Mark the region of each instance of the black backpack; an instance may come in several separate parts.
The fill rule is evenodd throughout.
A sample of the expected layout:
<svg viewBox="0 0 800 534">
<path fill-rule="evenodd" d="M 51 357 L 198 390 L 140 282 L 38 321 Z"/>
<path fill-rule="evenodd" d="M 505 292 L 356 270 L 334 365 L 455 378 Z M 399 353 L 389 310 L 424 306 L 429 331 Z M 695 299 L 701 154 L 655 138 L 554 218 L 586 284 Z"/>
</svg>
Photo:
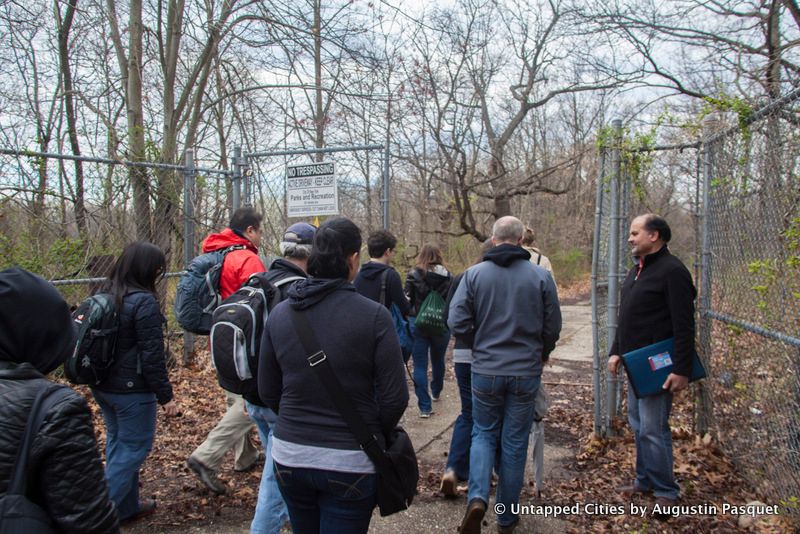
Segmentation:
<svg viewBox="0 0 800 534">
<path fill-rule="evenodd" d="M 237 291 L 229 296 L 214 310 L 210 335 L 210 343 L 212 362 L 216 370 L 219 384 L 224 389 L 237 395 L 257 391 L 257 367 L 262 333 L 270 311 L 282 300 L 279 286 L 305 278 L 301 276 L 291 276 L 272 282 L 271 273 L 257 273 L 249 278 L 247 282 Z"/>
<path fill-rule="evenodd" d="M 206 335 L 210 333 L 213 312 L 220 303 L 219 286 L 222 269 L 225 257 L 232 251 L 244 249 L 245 245 L 235 245 L 226 248 L 206 253 L 194 258 L 187 267 L 186 271 L 181 277 L 177 289 L 174 307 L 175 316 L 182 329 L 195 334 Z"/>
<path fill-rule="evenodd" d="M 77 340 L 73 352 L 64 363 L 65 376 L 74 384 L 97 385 L 108 377 L 116 361 L 116 344 L 119 327 L 119 315 L 113 296 L 107 293 L 100 293 L 85 299 L 71 315 L 77 331 Z"/>
<path fill-rule="evenodd" d="M 29 454 L 33 442 L 47 413 L 56 403 L 65 398 L 71 391 L 68 387 L 48 384 L 40 389 L 33 403 L 21 441 L 18 447 L 15 461 L 13 465 L 6 494 L 0 497 L 0 534 L 21 534 L 34 532 L 38 534 L 56 533 L 56 529 L 46 511 L 27 497 L 29 482 L 34 479 L 29 474 L 35 471 L 28 466 Z"/>
</svg>

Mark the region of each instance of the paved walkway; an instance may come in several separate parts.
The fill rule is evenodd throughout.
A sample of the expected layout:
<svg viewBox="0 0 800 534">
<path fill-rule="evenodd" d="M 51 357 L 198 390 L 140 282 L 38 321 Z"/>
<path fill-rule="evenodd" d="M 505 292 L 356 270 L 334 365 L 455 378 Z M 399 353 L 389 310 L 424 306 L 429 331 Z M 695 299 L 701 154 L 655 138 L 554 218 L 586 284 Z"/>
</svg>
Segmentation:
<svg viewBox="0 0 800 534">
<path fill-rule="evenodd" d="M 434 404 L 435 415 L 428 419 L 420 419 L 413 390 L 408 408 L 401 423 L 411 436 L 423 465 L 439 466 L 439 470 L 432 475 L 439 475 L 444 468 L 454 421 L 460 411 L 460 402 L 455 380 L 447 380 L 440 401 Z M 459 499 L 427 498 L 420 499 L 407 511 L 382 519 L 376 510 L 369 532 L 379 534 L 449 532 L 455 532 L 466 508 L 466 497 L 463 493 Z M 563 324 L 561 338 L 543 377 L 545 383 L 559 381 L 559 376 L 569 371 L 564 367 L 559 365 L 559 361 L 582 362 L 592 362 L 591 307 L 584 303 L 573 306 L 562 306 Z M 570 477 L 569 473 L 560 468 L 564 461 L 575 455 L 570 449 L 549 444 L 545 437 L 545 479 Z M 562 520 L 523 516 L 517 533 L 535 532 L 545 534 L 565 532 L 568 524 Z M 172 532 L 208 533 L 223 534 L 248 532 L 251 517 L 247 517 L 238 522 L 188 528 Z M 491 504 L 485 520 L 484 532 L 495 532 L 495 516 Z M 127 533 L 150 532 L 145 529 L 126 529 Z M 530 462 L 528 462 L 526 480 L 532 479 Z M 591 384 L 590 370 L 582 383 Z M 420 477 L 428 477 L 428 472 L 422 471 Z"/>
</svg>

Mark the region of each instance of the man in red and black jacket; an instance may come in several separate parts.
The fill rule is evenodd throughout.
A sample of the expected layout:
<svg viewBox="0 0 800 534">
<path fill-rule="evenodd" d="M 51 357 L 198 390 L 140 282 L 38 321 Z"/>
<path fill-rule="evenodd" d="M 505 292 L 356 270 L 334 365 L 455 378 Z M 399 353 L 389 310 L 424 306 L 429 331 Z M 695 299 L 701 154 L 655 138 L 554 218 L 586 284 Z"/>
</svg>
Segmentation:
<svg viewBox="0 0 800 534">
<path fill-rule="evenodd" d="M 187 464 L 210 490 L 218 494 L 225 494 L 226 488 L 216 477 L 216 473 L 226 452 L 233 448 L 235 455 L 235 470 L 240 472 L 252 469 L 263 457 L 250 438 L 250 432 L 254 425 L 251 419 L 245 414 L 242 396 L 226 392 L 228 409 L 225 414 L 205 440 L 187 459 Z M 237 209 L 231 218 L 229 227 L 221 232 L 209 235 L 203 243 L 203 254 L 237 245 L 245 247 L 229 252 L 225 257 L 220 276 L 220 295 L 223 300 L 239 289 L 253 274 L 267 271 L 258 255 L 262 231 L 261 224 L 263 216 L 250 207 Z"/>
<path fill-rule="evenodd" d="M 637 217 L 631 222 L 629 242 L 636 264 L 629 272 L 622 286 L 618 325 L 608 362 L 609 371 L 614 374 L 618 372 L 621 362 L 620 355 L 674 337 L 673 370 L 663 385 L 663 393 L 639 399 L 635 397 L 632 388 L 628 388 L 628 418 L 634 433 L 637 453 L 636 462 L 636 479 L 632 485 L 619 488 L 620 492 L 628 496 L 638 493 L 654 493 L 658 504 L 663 508 L 675 504 L 679 495 L 679 488 L 674 479 L 672 442 L 669 423 L 673 394 L 687 387 L 692 370 L 692 361 L 695 354 L 695 335 L 694 302 L 696 291 L 690 273 L 681 261 L 670 253 L 667 246 L 672 234 L 666 221 L 657 215 L 645 214 Z"/>
</svg>

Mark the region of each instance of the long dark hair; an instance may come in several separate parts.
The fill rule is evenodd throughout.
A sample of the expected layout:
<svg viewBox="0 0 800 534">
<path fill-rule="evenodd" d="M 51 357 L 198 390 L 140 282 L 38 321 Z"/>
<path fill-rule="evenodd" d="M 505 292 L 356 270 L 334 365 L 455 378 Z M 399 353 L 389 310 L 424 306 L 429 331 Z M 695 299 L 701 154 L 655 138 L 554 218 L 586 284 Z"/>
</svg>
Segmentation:
<svg viewBox="0 0 800 534">
<path fill-rule="evenodd" d="M 127 245 L 113 266 L 104 290 L 114 296 L 118 307 L 120 307 L 125 294 L 132 290 L 143 290 L 156 293 L 156 280 L 166 272 L 166 259 L 164 253 L 158 246 L 146 241 L 137 241 Z"/>
<path fill-rule="evenodd" d="M 349 274 L 349 267 L 346 259 L 356 252 L 360 252 L 362 241 L 361 233 L 358 227 L 349 219 L 341 217 L 324 221 L 315 234 L 311 253 L 308 263 L 308 272 L 311 276 L 321 278 L 342 278 L 347 279 Z"/>
</svg>

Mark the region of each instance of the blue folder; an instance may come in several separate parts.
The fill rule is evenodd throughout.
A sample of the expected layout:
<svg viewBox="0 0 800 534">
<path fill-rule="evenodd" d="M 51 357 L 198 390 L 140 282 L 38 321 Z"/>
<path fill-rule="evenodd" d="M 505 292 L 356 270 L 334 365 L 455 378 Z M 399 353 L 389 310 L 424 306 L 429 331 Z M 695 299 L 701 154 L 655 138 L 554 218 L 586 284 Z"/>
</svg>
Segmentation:
<svg viewBox="0 0 800 534">
<path fill-rule="evenodd" d="M 627 353 L 622 355 L 622 360 L 632 388 L 637 399 L 662 393 L 662 386 L 673 369 L 674 341 L 673 337 L 668 339 Z M 696 353 L 694 354 L 692 365 L 692 372 L 690 378 L 690 382 L 698 380 L 706 377 L 706 372 Z"/>
</svg>

